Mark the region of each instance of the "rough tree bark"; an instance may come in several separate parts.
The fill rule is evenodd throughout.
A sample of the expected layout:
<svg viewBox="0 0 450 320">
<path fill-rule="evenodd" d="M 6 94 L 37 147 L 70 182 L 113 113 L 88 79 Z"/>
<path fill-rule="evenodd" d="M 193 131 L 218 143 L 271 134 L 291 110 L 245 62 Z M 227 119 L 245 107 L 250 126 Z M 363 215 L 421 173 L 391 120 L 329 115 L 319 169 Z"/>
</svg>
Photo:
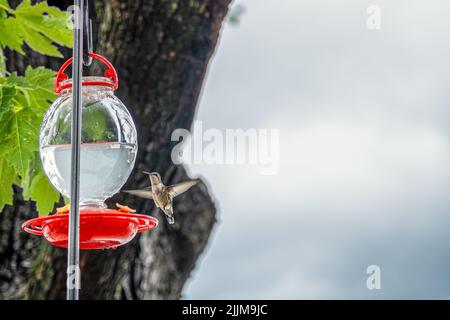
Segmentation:
<svg viewBox="0 0 450 320">
<path fill-rule="evenodd" d="M 166 183 L 175 183 L 189 178 L 184 168 L 173 164 L 170 157 L 171 150 L 175 143 L 170 141 L 171 132 L 177 128 L 190 128 L 209 60 L 216 46 L 221 26 L 231 0 L 141 0 L 129 1 L 110 0 L 95 2 L 95 47 L 97 52 L 109 58 L 117 69 L 120 81 L 118 95 L 129 108 L 135 120 L 139 136 L 139 151 L 136 166 L 127 184 L 127 188 L 140 188 L 148 185 L 147 177 L 140 172 L 144 170 L 159 171 Z M 81 299 L 176 299 L 180 297 L 184 285 L 206 245 L 216 220 L 216 209 L 203 182 L 175 200 L 176 225 L 168 225 L 163 216 L 155 210 L 152 201 L 118 195 L 108 203 L 122 202 L 135 208 L 140 212 L 151 212 L 159 218 L 160 224 L 155 230 L 141 235 L 130 243 L 115 250 L 95 251 L 84 251 L 81 256 L 82 280 Z M 5 207 L 0 214 L 0 298 L 63 299 L 65 295 L 66 250 L 49 246 L 44 240 L 22 233 L 19 228 L 22 222 L 37 215 L 34 203 L 23 199 L 20 188 L 14 187 L 15 192 L 14 205 Z M 8 51 L 8 69 L 22 72 L 27 65 L 44 65 L 57 69 L 62 60 L 48 58 L 31 53 L 24 57 Z M 72 1 L 48 1 L 65 9 Z M 70 55 L 70 51 L 66 51 L 66 57 Z"/>
</svg>

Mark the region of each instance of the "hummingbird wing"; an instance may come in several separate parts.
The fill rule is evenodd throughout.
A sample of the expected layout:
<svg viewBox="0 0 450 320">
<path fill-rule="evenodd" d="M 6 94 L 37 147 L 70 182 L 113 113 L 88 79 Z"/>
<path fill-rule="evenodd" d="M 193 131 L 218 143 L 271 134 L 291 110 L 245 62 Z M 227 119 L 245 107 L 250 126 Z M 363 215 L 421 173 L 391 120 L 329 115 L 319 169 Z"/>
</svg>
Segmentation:
<svg viewBox="0 0 450 320">
<path fill-rule="evenodd" d="M 190 189 L 190 188 L 198 183 L 198 180 L 190 180 L 192 181 L 188 181 L 172 185 L 167 187 L 167 190 L 172 197 L 174 197 L 183 193 Z"/>
<path fill-rule="evenodd" d="M 152 193 L 151 190 L 148 190 L 145 189 L 141 190 L 122 190 L 122 192 L 125 192 L 130 194 L 133 195 L 143 198 L 149 199 L 153 199 Z"/>
</svg>

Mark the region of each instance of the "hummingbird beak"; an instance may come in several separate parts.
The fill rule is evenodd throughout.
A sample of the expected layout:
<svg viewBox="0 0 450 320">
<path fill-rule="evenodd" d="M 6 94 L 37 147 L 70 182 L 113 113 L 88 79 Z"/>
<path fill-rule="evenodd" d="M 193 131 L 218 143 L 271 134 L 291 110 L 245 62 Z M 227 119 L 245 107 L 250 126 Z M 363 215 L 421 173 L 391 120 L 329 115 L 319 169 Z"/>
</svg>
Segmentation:
<svg viewBox="0 0 450 320">
<path fill-rule="evenodd" d="M 159 173 L 155 172 L 151 172 L 143 171 L 143 173 L 147 174 L 149 177 L 151 185 L 157 185 L 161 183 L 162 182 Z"/>
<path fill-rule="evenodd" d="M 157 172 L 151 172 L 143 171 L 143 173 L 151 176 L 155 176 L 153 175 L 159 176 L 159 173 Z"/>
</svg>

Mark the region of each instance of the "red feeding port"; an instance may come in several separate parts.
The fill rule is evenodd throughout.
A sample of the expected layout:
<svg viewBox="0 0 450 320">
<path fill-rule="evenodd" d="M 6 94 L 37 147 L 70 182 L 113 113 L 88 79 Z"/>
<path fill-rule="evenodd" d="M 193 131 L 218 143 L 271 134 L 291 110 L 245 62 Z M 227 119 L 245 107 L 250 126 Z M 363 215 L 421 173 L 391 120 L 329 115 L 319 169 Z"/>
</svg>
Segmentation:
<svg viewBox="0 0 450 320">
<path fill-rule="evenodd" d="M 158 222 L 156 218 L 144 215 L 124 212 L 110 209 L 84 209 L 80 211 L 80 249 L 84 250 L 95 249 L 113 249 L 132 240 L 137 233 L 147 231 L 157 226 Z M 68 235 L 69 215 L 67 212 L 57 214 L 50 216 L 40 217 L 26 221 L 22 226 L 23 231 L 36 235 L 43 236 L 53 245 L 60 247 L 67 248 L 68 242 Z"/>
</svg>

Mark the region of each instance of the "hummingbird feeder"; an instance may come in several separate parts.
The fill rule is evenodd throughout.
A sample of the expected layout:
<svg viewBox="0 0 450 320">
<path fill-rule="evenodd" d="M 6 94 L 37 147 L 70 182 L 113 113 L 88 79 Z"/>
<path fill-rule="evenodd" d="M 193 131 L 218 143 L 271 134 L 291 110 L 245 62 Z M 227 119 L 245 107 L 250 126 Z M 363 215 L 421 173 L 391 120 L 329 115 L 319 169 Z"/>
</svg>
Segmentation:
<svg viewBox="0 0 450 320">
<path fill-rule="evenodd" d="M 123 103 L 113 93 L 118 87 L 118 78 L 115 69 L 106 58 L 93 53 L 92 21 L 89 17 L 89 0 L 74 0 L 73 11 L 73 57 L 63 64 L 55 79 L 55 91 L 59 96 L 45 114 L 39 135 L 40 154 L 44 170 L 51 183 L 61 194 L 70 199 L 70 209 L 57 210 L 57 214 L 28 220 L 22 226 L 22 230 L 35 235 L 44 236 L 50 243 L 56 246 L 67 248 L 67 300 L 79 300 L 80 280 L 79 249 L 104 249 L 115 248 L 128 242 L 139 232 L 150 230 L 158 224 L 157 218 L 137 214 L 126 206 L 117 205 L 119 210 L 108 209 L 104 203 L 107 198 L 118 192 L 126 181 L 134 166 L 137 150 L 137 134 L 132 118 Z M 103 77 L 83 77 L 83 65 L 90 66 L 94 58 L 107 66 Z M 67 67 L 72 64 L 72 80 L 65 73 Z"/>
<path fill-rule="evenodd" d="M 81 87 L 82 103 L 81 108 L 82 122 L 81 131 L 79 179 L 79 243 L 80 249 L 102 249 L 115 248 L 128 242 L 139 232 L 150 230 L 158 224 L 157 219 L 146 215 L 135 214 L 134 210 L 118 205 L 118 210 L 106 208 L 104 201 L 119 191 L 126 181 L 133 168 L 137 152 L 137 132 L 131 116 L 125 106 L 114 94 L 114 90 L 118 88 L 118 78 L 115 69 L 107 59 L 97 54 L 89 53 L 89 57 L 103 63 L 107 68 L 103 76 L 87 76 L 81 78 Z M 71 194 L 71 162 L 72 114 L 73 100 L 72 91 L 73 83 L 64 72 L 73 61 L 72 57 L 63 64 L 56 77 L 55 84 L 55 91 L 59 96 L 47 111 L 40 129 L 40 154 L 44 170 L 53 186 L 68 199 Z M 43 236 L 53 245 L 68 248 L 69 210 L 59 210 L 58 214 L 32 219 L 22 225 L 23 230 L 31 234 Z"/>
</svg>

